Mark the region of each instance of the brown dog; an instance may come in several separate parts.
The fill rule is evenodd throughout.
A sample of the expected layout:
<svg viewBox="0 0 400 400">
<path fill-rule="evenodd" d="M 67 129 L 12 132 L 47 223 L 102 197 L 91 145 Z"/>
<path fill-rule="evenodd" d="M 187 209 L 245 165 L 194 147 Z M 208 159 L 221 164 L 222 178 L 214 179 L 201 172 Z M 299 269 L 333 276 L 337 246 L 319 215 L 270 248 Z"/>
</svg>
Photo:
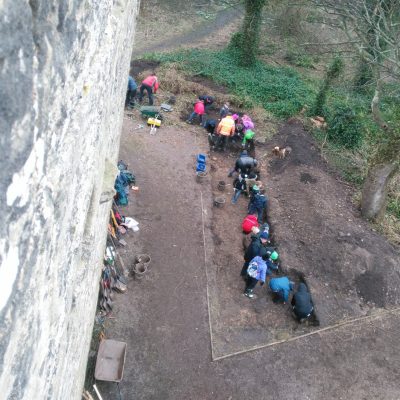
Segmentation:
<svg viewBox="0 0 400 400">
<path fill-rule="evenodd" d="M 282 148 L 278 146 L 276 146 L 272 151 L 273 154 L 281 159 L 283 159 L 291 153 L 292 149 L 291 147 L 287 146 Z"/>
</svg>

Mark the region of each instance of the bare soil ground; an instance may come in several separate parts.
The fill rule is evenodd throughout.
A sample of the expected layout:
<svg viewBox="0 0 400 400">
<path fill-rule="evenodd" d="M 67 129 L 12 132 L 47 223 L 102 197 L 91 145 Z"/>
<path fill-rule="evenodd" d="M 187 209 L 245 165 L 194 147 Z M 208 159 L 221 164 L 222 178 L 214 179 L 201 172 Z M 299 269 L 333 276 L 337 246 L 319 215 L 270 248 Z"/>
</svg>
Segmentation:
<svg viewBox="0 0 400 400">
<path fill-rule="evenodd" d="M 384 238 L 372 230 L 368 224 L 359 217 L 359 213 L 351 202 L 352 188 L 339 180 L 340 179 L 321 158 L 316 144 L 305 130 L 300 122 L 294 120 L 282 127 L 279 133 L 270 143 L 270 149 L 274 144 L 291 146 L 293 150 L 290 156 L 283 160 L 277 159 L 270 160 L 267 189 L 271 199 L 271 220 L 286 268 L 294 268 L 303 272 L 312 291 L 321 325 L 326 325 L 346 318 L 363 316 L 373 311 L 377 307 L 396 307 L 399 303 L 399 290 L 400 278 L 399 251 Z"/>
<path fill-rule="evenodd" d="M 203 128 L 179 124 L 180 115 L 166 115 L 170 121 L 153 136 L 148 134 L 148 128 L 135 129 L 142 121 L 135 112 L 126 115 L 122 135 L 120 156 L 135 172 L 140 190 L 137 194 L 131 193 L 129 205 L 122 209 L 123 215 L 132 216 L 140 222 L 139 233 L 129 232 L 124 238 L 129 245 L 119 250 L 127 265 L 132 265 L 135 254 L 144 252 L 152 255 L 151 269 L 145 279 L 139 281 L 129 276 L 128 292 L 115 299 L 113 318 L 106 322 L 106 337 L 128 342 L 128 349 L 124 377 L 121 388 L 124 399 L 194 399 L 241 399 L 249 397 L 256 399 L 371 399 L 398 400 L 398 380 L 400 376 L 400 351 L 397 341 L 400 319 L 396 306 L 399 300 L 399 252 L 359 218 L 349 199 L 352 189 L 341 182 L 320 156 L 317 147 L 300 123 L 294 121 L 283 126 L 278 135 L 257 150 L 257 157 L 262 160 L 263 177 L 270 203 L 270 220 L 285 272 L 294 277 L 299 272 L 303 273 L 311 289 L 321 327 L 300 326 L 291 319 L 288 306 L 273 304 L 265 287 L 256 289 L 257 298 L 252 301 L 242 295 L 244 284 L 239 275 L 243 257 L 241 226 L 247 203 L 243 196 L 235 206 L 230 204 L 231 186 L 226 189 L 227 202 L 224 208 L 212 207 L 219 180 L 229 181 L 226 175 L 235 158 L 229 154 L 213 153 L 208 157 L 209 177 L 201 184 L 196 182 L 194 170 L 196 153 L 209 151 Z M 284 160 L 272 159 L 269 151 L 274 144 L 292 146 L 292 154 Z M 105 399 L 117 398 L 115 384 L 99 383 Z M 329 326 L 369 315 L 376 315 L 325 331 Z M 284 343 L 261 348 L 276 341 Z M 245 352 L 259 346 L 261 350 Z"/>
</svg>

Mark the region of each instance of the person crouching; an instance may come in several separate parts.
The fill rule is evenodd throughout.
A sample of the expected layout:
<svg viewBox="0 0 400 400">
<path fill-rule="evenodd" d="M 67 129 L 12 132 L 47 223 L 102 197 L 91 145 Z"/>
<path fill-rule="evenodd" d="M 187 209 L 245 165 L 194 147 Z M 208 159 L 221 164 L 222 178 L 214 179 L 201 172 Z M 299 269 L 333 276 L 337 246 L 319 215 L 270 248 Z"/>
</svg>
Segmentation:
<svg viewBox="0 0 400 400">
<path fill-rule="evenodd" d="M 307 287 L 304 283 L 300 283 L 298 287 L 297 291 L 293 296 L 291 302 L 293 313 L 297 320 L 301 323 L 310 317 L 313 311 L 313 306 L 310 294 Z"/>
<path fill-rule="evenodd" d="M 187 123 L 192 124 L 195 117 L 198 117 L 200 122 L 200 125 L 203 126 L 204 124 L 204 119 L 205 111 L 204 100 L 199 100 L 194 104 L 194 108 L 193 111 L 189 117 L 187 121 Z"/>
</svg>

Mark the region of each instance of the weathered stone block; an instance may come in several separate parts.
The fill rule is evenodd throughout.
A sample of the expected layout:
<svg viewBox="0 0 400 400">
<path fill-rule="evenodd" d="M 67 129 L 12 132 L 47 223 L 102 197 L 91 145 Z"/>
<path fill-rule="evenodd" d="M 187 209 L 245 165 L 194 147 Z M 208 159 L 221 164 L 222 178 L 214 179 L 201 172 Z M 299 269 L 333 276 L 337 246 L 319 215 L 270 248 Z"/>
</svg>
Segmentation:
<svg viewBox="0 0 400 400">
<path fill-rule="evenodd" d="M 0 215 L 0 389 L 1 399 L 79 399 L 82 389 L 96 303 L 102 255 L 104 249 L 110 201 L 104 201 L 105 192 L 110 191 L 109 182 L 103 181 L 111 169 L 106 164 L 116 163 L 136 16 L 139 0 L 32 0 L 26 1 L 4 0 L 0 5 L 0 144 L 1 148 Z"/>
</svg>

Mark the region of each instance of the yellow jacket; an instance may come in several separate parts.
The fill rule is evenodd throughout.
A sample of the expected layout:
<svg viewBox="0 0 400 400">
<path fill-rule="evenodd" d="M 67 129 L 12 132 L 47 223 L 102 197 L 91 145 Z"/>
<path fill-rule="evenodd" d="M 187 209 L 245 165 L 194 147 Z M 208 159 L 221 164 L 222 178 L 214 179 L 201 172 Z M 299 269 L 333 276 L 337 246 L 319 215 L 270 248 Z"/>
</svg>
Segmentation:
<svg viewBox="0 0 400 400">
<path fill-rule="evenodd" d="M 235 132 L 235 120 L 234 122 L 232 115 L 231 117 L 230 115 L 223 118 L 218 125 L 217 129 L 217 133 L 224 136 L 232 136 Z"/>
</svg>

